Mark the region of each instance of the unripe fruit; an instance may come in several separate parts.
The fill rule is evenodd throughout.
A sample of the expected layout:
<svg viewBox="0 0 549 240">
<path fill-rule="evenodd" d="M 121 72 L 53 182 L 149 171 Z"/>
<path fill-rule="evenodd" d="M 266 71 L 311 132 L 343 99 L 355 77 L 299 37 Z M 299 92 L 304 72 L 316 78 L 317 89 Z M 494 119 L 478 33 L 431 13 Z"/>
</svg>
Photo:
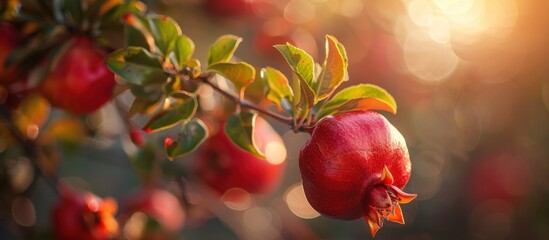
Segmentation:
<svg viewBox="0 0 549 240">
<path fill-rule="evenodd" d="M 61 200 L 54 206 L 52 214 L 53 228 L 56 239 L 61 240 L 81 239 L 82 240 L 103 240 L 110 239 L 118 234 L 118 224 L 113 215 L 116 213 L 117 207 L 116 201 L 110 198 L 102 199 L 93 194 L 88 192 L 82 193 L 77 193 L 67 190 L 61 192 Z"/>
<path fill-rule="evenodd" d="M 90 38 L 79 36 L 75 36 L 66 44 L 71 44 L 67 48 L 53 65 L 53 68 L 47 77 L 41 82 L 41 89 L 44 96 L 50 101 L 53 106 L 78 114 L 83 114 L 93 112 L 106 103 L 112 98 L 112 92 L 115 85 L 114 74 L 107 67 L 104 63 L 106 52 L 96 46 Z"/>
<path fill-rule="evenodd" d="M 17 70 L 15 64 L 8 67 L 5 66 L 5 63 L 9 54 L 16 46 L 20 38 L 16 28 L 8 23 L 0 23 L 0 80 L 0 84 L 7 84 L 13 82 L 15 79 Z"/>
<path fill-rule="evenodd" d="M 348 220 L 364 217 L 368 223 L 372 236 L 383 226 L 383 219 L 404 224 L 400 203 L 408 203 L 417 195 L 404 193 L 402 190 L 410 178 L 411 165 L 404 137 L 381 115 L 374 112 L 361 112 L 357 111 L 340 114 L 321 120 L 312 131 L 311 136 L 300 151 L 299 164 L 305 193 L 309 202 L 318 212 L 331 217 Z"/>
<path fill-rule="evenodd" d="M 143 131 L 137 128 L 132 127 L 129 133 L 131 141 L 137 146 L 139 147 L 143 147 L 145 143 L 146 140 Z"/>
<path fill-rule="evenodd" d="M 286 149 L 281 137 L 278 134 L 263 118 L 257 117 L 253 136 L 258 149 L 267 155 L 265 159 L 257 157 L 241 149 L 230 140 L 223 130 L 220 131 L 209 139 L 207 141 L 199 154 L 199 159 L 197 163 L 197 171 L 200 177 L 204 182 L 218 193 L 223 194 L 228 190 L 234 188 L 240 188 L 252 193 L 266 193 L 271 191 L 277 186 L 281 179 L 284 167 L 284 163 L 286 156 Z"/>
<path fill-rule="evenodd" d="M 170 192 L 162 189 L 154 188 L 143 188 L 130 195 L 122 204 L 122 212 L 121 214 L 125 225 L 124 229 L 126 234 L 129 234 L 130 239 L 172 239 L 173 233 L 180 230 L 183 226 L 185 218 L 185 213 L 177 197 Z M 133 228 L 127 224 L 135 224 L 135 222 L 129 222 L 134 213 L 144 213 L 147 217 L 146 222 L 151 220 L 159 224 L 157 225 L 150 225 L 145 222 L 139 224 L 144 224 L 146 229 L 142 229 L 138 234 L 136 231 L 128 232 L 128 228 Z"/>
</svg>

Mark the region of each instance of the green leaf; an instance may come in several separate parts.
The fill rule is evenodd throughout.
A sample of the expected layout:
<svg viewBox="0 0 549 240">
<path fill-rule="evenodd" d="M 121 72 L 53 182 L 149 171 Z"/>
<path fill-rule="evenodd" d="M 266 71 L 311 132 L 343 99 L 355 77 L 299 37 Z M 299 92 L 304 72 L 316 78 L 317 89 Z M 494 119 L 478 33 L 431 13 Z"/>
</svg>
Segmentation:
<svg viewBox="0 0 549 240">
<path fill-rule="evenodd" d="M 141 31 L 137 29 L 132 26 L 128 25 L 124 26 L 124 31 L 126 42 L 126 46 L 128 47 L 132 46 L 133 47 L 141 47 L 145 49 L 150 50 L 150 45 L 147 41 L 146 37 L 143 35 Z"/>
<path fill-rule="evenodd" d="M 178 39 L 179 35 L 181 35 L 181 30 L 179 26 L 172 18 L 165 16 L 153 16 L 148 19 L 150 29 L 156 45 L 161 52 L 166 55 L 173 50 L 175 43 Z"/>
<path fill-rule="evenodd" d="M 98 11 L 100 15 L 100 19 L 99 20 L 101 25 L 106 25 L 111 24 L 114 22 L 118 22 L 125 15 L 129 13 L 143 14 L 146 10 L 146 5 L 142 2 L 138 0 L 127 0 L 123 2 L 122 1 L 118 2 L 118 0 L 108 0 L 101 4 L 100 5 Z M 87 15 L 94 16 L 92 11 L 92 13 Z"/>
<path fill-rule="evenodd" d="M 292 82 L 292 88 L 294 95 L 293 101 L 295 114 L 298 120 L 305 118 L 307 118 L 315 102 L 315 93 L 312 88 L 314 79 L 315 64 L 312 57 L 303 50 L 288 43 L 285 45 L 277 45 L 275 46 L 282 54 L 290 66 L 293 72 L 294 78 Z"/>
<path fill-rule="evenodd" d="M 242 149 L 258 157 L 264 158 L 264 154 L 258 149 L 253 138 L 255 122 L 257 116 L 258 115 L 250 112 L 240 112 L 242 113 L 231 116 L 227 121 L 225 125 L 225 132 L 229 139 Z"/>
<path fill-rule="evenodd" d="M 261 69 L 260 76 L 263 82 L 265 87 L 266 98 L 275 104 L 279 110 L 285 109 L 286 111 L 290 110 L 287 103 L 293 101 L 293 93 L 288 81 L 288 80 L 284 74 L 275 68 L 268 67 Z"/>
<path fill-rule="evenodd" d="M 143 86 L 133 84 L 129 83 L 131 84 L 128 84 L 131 92 L 136 98 L 140 98 L 145 99 L 149 101 L 158 101 L 163 94 L 162 89 L 163 84 L 161 83 L 154 83 Z"/>
<path fill-rule="evenodd" d="M 167 146 L 165 148 L 168 157 L 172 158 L 189 153 L 193 151 L 197 148 L 204 142 L 208 135 L 207 126 L 199 119 L 194 119 L 183 126 L 180 133 L 178 140 L 173 142 Z"/>
<path fill-rule="evenodd" d="M 110 54 L 107 59 L 106 63 L 110 70 L 125 79 L 130 83 L 142 86 L 153 83 L 161 83 L 165 82 L 168 76 L 163 70 L 162 66 L 158 59 L 148 51 L 146 49 L 139 47 L 129 47 L 126 49 L 120 49 Z"/>
<path fill-rule="evenodd" d="M 132 13 L 128 13 L 122 17 L 122 21 L 125 25 L 126 43 L 127 47 L 132 46 L 142 47 L 150 51 L 155 51 L 155 44 L 147 18 L 139 14 Z"/>
<path fill-rule="evenodd" d="M 312 57 L 302 49 L 296 47 L 288 43 L 285 45 L 275 45 L 275 47 L 284 57 L 290 66 L 293 72 L 295 72 L 305 83 L 311 87 L 313 86 L 314 76 L 314 62 Z"/>
<path fill-rule="evenodd" d="M 322 107 L 319 110 L 316 119 L 320 119 L 327 116 L 350 111 L 361 110 L 384 110 L 395 114 L 397 109 L 396 103 L 393 97 L 384 89 L 375 85 L 369 84 L 361 84 L 353 86 L 344 89 L 339 92 Z"/>
<path fill-rule="evenodd" d="M 237 88 L 237 89 L 242 90 L 249 86 L 255 79 L 256 74 L 255 69 L 252 65 L 244 62 L 235 62 L 237 63 L 229 62 L 221 62 L 210 66 L 209 69 L 221 75 L 231 81 Z"/>
<path fill-rule="evenodd" d="M 214 43 L 210 48 L 208 54 L 208 67 L 220 62 L 225 62 L 229 61 L 232 57 L 236 49 L 241 42 L 242 38 L 230 34 L 228 35 L 224 35 L 217 39 Z"/>
<path fill-rule="evenodd" d="M 170 58 L 178 70 L 180 70 L 184 68 L 186 62 L 190 59 L 194 52 L 195 48 L 194 42 L 188 37 L 184 35 L 180 35 L 175 42 L 174 51 L 170 56 Z"/>
<path fill-rule="evenodd" d="M 147 131 L 157 131 L 169 128 L 176 124 L 189 119 L 195 115 L 198 105 L 196 99 L 182 92 L 173 92 L 167 100 L 169 102 L 168 107 L 156 114 L 145 124 L 144 128 Z"/>
<path fill-rule="evenodd" d="M 149 84 L 145 86 L 141 86 L 133 84 L 128 84 L 130 88 L 131 93 L 136 97 L 132 104 L 129 111 L 129 115 L 133 116 L 136 114 L 146 114 L 154 112 L 158 108 L 160 104 L 160 100 L 163 99 L 162 84 L 158 83 L 153 84 Z"/>
<path fill-rule="evenodd" d="M 141 98 L 137 97 L 132 103 L 129 112 L 130 117 L 135 115 L 138 114 L 146 114 L 154 112 L 154 111 L 159 105 L 159 100 L 161 99 L 156 100 L 152 100 L 144 98 Z"/>
<path fill-rule="evenodd" d="M 348 61 L 344 47 L 335 37 L 328 35 L 326 37 L 326 56 L 325 61 L 320 74 L 317 80 L 314 85 L 313 89 L 315 90 L 316 96 L 315 103 L 316 103 L 328 97 L 342 82 L 348 80 L 347 71 Z"/>
<path fill-rule="evenodd" d="M 300 94 L 295 94 L 293 104 L 294 102 L 294 116 L 296 116 L 298 120 L 308 117 L 314 105 L 315 94 L 313 90 L 302 78 L 298 76 L 294 76 L 293 84 L 294 94 L 297 88 Z"/>
</svg>

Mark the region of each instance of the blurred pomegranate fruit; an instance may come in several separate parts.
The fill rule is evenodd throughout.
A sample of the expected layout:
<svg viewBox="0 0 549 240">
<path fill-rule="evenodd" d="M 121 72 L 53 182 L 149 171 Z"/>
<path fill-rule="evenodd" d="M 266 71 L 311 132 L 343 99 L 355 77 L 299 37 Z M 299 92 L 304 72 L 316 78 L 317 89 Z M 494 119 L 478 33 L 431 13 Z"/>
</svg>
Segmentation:
<svg viewBox="0 0 549 240">
<path fill-rule="evenodd" d="M 405 141 L 403 137 L 394 126 L 378 113 L 366 111 L 357 111 L 340 114 L 321 120 L 311 133 L 311 137 L 300 150 L 299 164 L 306 196 L 311 205 L 319 212 L 325 215 L 339 219 L 350 220 L 365 217 L 373 237 L 383 225 L 383 219 L 403 224 L 404 220 L 400 204 L 409 202 L 415 198 L 416 194 L 409 194 L 402 191 L 410 177 L 411 165 Z"/>
<path fill-rule="evenodd" d="M 180 202 L 176 196 L 170 192 L 159 188 L 143 188 L 132 194 L 122 202 L 122 210 L 121 216 L 124 227 L 124 234 L 127 239 L 153 239 L 157 240 L 164 239 L 173 239 L 174 233 L 180 230 L 183 226 L 186 214 Z"/>
<path fill-rule="evenodd" d="M 200 177 L 204 182 L 218 193 L 222 194 L 233 188 L 240 188 L 250 193 L 266 193 L 272 191 L 278 184 L 282 177 L 286 155 L 286 149 L 281 137 L 278 134 L 263 118 L 257 117 L 256 119 L 253 137 L 258 149 L 267 155 L 265 159 L 257 157 L 241 149 L 231 141 L 223 130 L 208 139 L 201 150 L 197 164 L 197 171 Z"/>
<path fill-rule="evenodd" d="M 41 83 L 41 92 L 51 103 L 54 106 L 76 114 L 85 114 L 95 111 L 109 101 L 112 97 L 112 92 L 115 85 L 114 74 L 107 67 L 104 63 L 106 55 L 106 52 L 96 46 L 90 38 L 81 36 L 76 36 L 66 43 L 70 45 L 62 52 L 57 61 L 53 63 L 53 67 L 50 73 Z"/>
<path fill-rule="evenodd" d="M 118 234 L 118 224 L 114 216 L 117 210 L 117 204 L 115 200 L 111 198 L 102 199 L 95 195 L 89 192 L 77 193 L 64 188 L 61 192 L 61 199 L 53 208 L 52 217 L 54 234 L 58 240 L 70 240 L 74 239 L 89 240 L 97 240 L 110 239 Z"/>
</svg>

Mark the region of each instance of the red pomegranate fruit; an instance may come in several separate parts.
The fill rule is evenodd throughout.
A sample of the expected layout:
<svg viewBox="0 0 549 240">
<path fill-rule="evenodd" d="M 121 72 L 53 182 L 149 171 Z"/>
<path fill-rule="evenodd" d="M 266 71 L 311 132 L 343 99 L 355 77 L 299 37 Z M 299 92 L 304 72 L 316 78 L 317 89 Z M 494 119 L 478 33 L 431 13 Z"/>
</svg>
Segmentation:
<svg viewBox="0 0 549 240">
<path fill-rule="evenodd" d="M 109 101 L 112 97 L 112 92 L 115 85 L 114 74 L 107 67 L 104 62 L 107 53 L 95 45 L 91 38 L 80 36 L 76 36 L 66 43 L 71 45 L 62 53 L 57 62 L 53 63 L 53 68 L 49 74 L 41 83 L 41 92 L 51 103 L 54 106 L 76 114 L 86 114 L 94 111 Z"/>
<path fill-rule="evenodd" d="M 207 140 L 199 154 L 199 158 L 197 162 L 197 171 L 200 178 L 217 193 L 222 194 L 233 188 L 239 188 L 251 193 L 266 193 L 272 191 L 278 184 L 281 180 L 284 168 L 284 162 L 286 158 L 286 149 L 282 139 L 275 130 L 271 127 L 267 121 L 260 117 L 256 117 L 254 132 L 254 140 L 259 150 L 266 154 L 266 158 L 257 157 L 243 150 L 231 141 L 223 130 L 220 131 Z"/>
<path fill-rule="evenodd" d="M 118 234 L 118 224 L 114 216 L 117 210 L 117 204 L 115 200 L 111 198 L 102 199 L 90 192 L 78 193 L 66 189 L 61 192 L 61 200 L 53 207 L 52 218 L 53 229 L 56 239 L 63 240 L 81 239 L 84 240 L 103 240 L 110 239 Z"/>
<path fill-rule="evenodd" d="M 384 220 L 405 224 L 400 204 L 409 202 L 415 198 L 416 194 L 409 194 L 402 191 L 410 178 L 411 170 L 411 164 L 405 141 L 403 137 L 394 126 L 389 123 L 386 118 L 376 112 L 364 111 L 356 111 L 336 115 L 321 120 L 311 132 L 311 137 L 300 150 L 299 165 L 306 197 L 315 210 L 325 215 L 339 219 L 350 220 L 364 217 L 369 227 L 373 237 L 383 225 Z"/>
<path fill-rule="evenodd" d="M 182 228 L 184 223 L 186 214 L 180 202 L 176 196 L 170 192 L 159 188 L 142 188 L 132 194 L 122 202 L 121 219 L 124 226 L 125 234 L 129 234 L 128 239 L 173 239 L 173 235 Z M 132 231 L 127 230 L 132 228 L 132 224 L 136 224 L 135 213 L 141 213 L 147 215 L 147 221 L 153 221 L 158 224 L 151 224 L 145 223 L 140 232 Z M 131 220 L 133 216 L 134 221 Z"/>
</svg>

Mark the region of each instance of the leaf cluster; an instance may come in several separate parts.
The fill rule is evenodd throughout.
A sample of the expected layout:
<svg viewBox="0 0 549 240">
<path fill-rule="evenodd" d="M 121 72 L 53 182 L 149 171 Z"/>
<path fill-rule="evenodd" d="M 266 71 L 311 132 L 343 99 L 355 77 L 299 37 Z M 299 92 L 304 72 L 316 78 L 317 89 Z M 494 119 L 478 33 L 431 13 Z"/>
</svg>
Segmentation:
<svg viewBox="0 0 549 240">
<path fill-rule="evenodd" d="M 198 59 L 193 57 L 195 46 L 194 42 L 182 32 L 178 24 L 168 16 L 130 13 L 123 16 L 127 48 L 117 50 L 110 54 L 106 62 L 109 68 L 125 81 L 135 98 L 129 112 L 131 116 L 138 114 L 151 114 L 150 118 L 143 128 L 151 133 L 180 125 L 179 137 L 166 145 L 166 153 L 171 158 L 191 152 L 205 140 L 210 132 L 200 117 L 200 95 L 197 91 L 201 85 L 209 85 L 226 96 L 237 105 L 235 113 L 226 120 L 224 130 L 231 140 L 241 148 L 259 157 L 263 157 L 263 153 L 255 146 L 252 137 L 257 114 L 264 114 L 285 122 L 295 131 L 303 131 L 314 127 L 316 123 L 326 117 L 344 112 L 360 110 L 384 110 L 396 113 L 396 103 L 392 96 L 382 88 L 371 84 L 361 84 L 349 87 L 337 92 L 337 88 L 348 79 L 348 60 L 344 46 L 333 36 L 326 36 L 326 55 L 322 64 L 316 63 L 306 51 L 288 43 L 274 46 L 287 62 L 291 70 L 291 79 L 274 67 L 263 67 L 258 72 L 252 64 L 242 61 L 235 61 L 233 57 L 242 39 L 233 35 L 222 35 L 210 46 L 205 67 Z M 265 98 L 274 105 L 280 114 L 255 106 L 246 100 L 246 90 L 257 78 L 261 80 L 264 87 Z M 236 90 L 236 95 L 215 86 L 210 80 L 215 73 L 228 80 Z"/>
</svg>

